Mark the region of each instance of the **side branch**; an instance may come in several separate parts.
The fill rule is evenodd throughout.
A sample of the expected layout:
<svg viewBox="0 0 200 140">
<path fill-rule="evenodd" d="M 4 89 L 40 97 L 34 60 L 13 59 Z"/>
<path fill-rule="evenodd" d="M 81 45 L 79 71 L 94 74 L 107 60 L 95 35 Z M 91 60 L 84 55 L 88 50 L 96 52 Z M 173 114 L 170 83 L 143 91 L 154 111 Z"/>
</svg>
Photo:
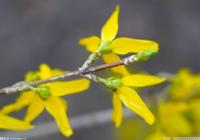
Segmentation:
<svg viewBox="0 0 200 140">
<path fill-rule="evenodd" d="M 21 81 L 23 82 L 18 82 L 15 84 L 11 86 L 4 88 L 0 89 L 0 95 L 5 94 L 10 94 L 27 90 L 30 90 L 31 88 L 39 85 L 48 83 L 61 80 L 64 80 L 69 77 L 74 76 L 83 76 L 87 74 L 104 70 L 114 67 L 116 67 L 122 65 L 127 65 L 136 61 L 137 61 L 137 57 L 134 55 L 132 55 L 128 57 L 123 59 L 120 61 L 112 63 L 99 65 L 97 66 L 89 67 L 88 69 L 81 71 L 83 70 L 76 70 L 69 73 L 65 73 L 61 75 L 57 76 L 47 79 L 41 80 L 34 82 L 29 82 Z"/>
</svg>

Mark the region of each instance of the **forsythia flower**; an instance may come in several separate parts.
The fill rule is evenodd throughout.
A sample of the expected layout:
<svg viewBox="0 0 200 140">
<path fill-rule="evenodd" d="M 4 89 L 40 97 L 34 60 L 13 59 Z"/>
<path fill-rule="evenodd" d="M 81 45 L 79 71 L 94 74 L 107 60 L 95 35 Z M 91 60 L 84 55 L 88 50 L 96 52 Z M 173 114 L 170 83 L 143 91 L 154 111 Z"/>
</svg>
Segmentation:
<svg viewBox="0 0 200 140">
<path fill-rule="evenodd" d="M 80 44 L 86 47 L 87 50 L 91 52 L 96 52 L 100 55 L 102 55 L 103 59 L 106 63 L 115 62 L 121 59 L 120 58 L 120 57 L 115 54 L 124 55 L 130 53 L 136 53 L 143 52 L 149 50 L 159 51 L 158 50 L 158 45 L 155 41 L 137 39 L 125 37 L 115 38 L 117 34 L 118 30 L 118 22 L 119 10 L 119 6 L 117 6 L 115 10 L 110 17 L 103 27 L 101 31 L 101 38 L 100 38 L 96 36 L 91 36 L 87 38 L 84 38 L 80 40 Z M 124 66 L 119 66 L 111 69 L 117 73 L 122 72 L 124 73 L 122 74 L 126 74 L 128 73 Z"/>
<path fill-rule="evenodd" d="M 152 124 L 154 121 L 154 117 L 153 115 L 147 107 L 136 91 L 132 88 L 140 87 L 144 87 L 153 85 L 161 83 L 165 80 L 164 78 L 160 78 L 155 76 L 144 74 L 127 74 L 120 78 L 109 78 L 105 83 L 108 87 L 112 88 L 114 92 L 113 97 L 113 107 L 114 109 L 112 118 L 114 122 L 116 127 L 119 127 L 122 121 L 122 116 L 123 112 L 122 103 L 128 108 L 143 118 L 148 124 Z"/>
<path fill-rule="evenodd" d="M 137 136 L 140 135 L 139 139 L 152 140 L 163 140 L 164 137 L 181 137 L 198 136 L 200 133 L 200 108 L 199 110 L 200 102 L 199 96 L 200 90 L 200 75 L 191 73 L 189 69 L 182 69 L 171 79 L 170 88 L 165 88 L 161 94 L 162 96 L 156 99 L 157 104 L 152 106 L 156 112 L 156 122 L 154 126 L 149 128 L 143 128 L 139 130 L 142 134 L 136 132 Z M 130 125 L 126 130 L 126 135 L 133 134 Z M 170 94 L 172 96 L 166 96 L 166 94 Z M 136 125 L 137 132 L 139 127 Z M 138 124 L 134 122 L 134 124 Z M 127 125 L 124 126 L 127 127 Z M 130 140 L 130 135 L 129 137 Z"/>
<path fill-rule="evenodd" d="M 28 109 L 25 117 L 25 121 L 28 122 L 32 122 L 45 108 L 55 120 L 63 135 L 68 136 L 72 135 L 73 134 L 67 115 L 66 116 L 67 105 L 66 101 L 59 96 L 62 96 L 72 94 L 86 90 L 89 86 L 89 81 L 85 79 L 78 79 L 80 80 L 75 80 L 64 82 L 66 81 L 58 81 L 39 86 L 38 88 L 33 88 L 33 90 L 22 92 L 20 96 L 17 100 L 16 103 L 5 106 L 1 111 L 2 113 L 7 114 L 11 112 L 20 110 L 21 109 L 26 106 L 28 106 Z M 56 69 L 50 69 L 49 65 L 43 64 L 40 67 L 40 68 L 39 72 L 31 72 L 26 75 L 26 80 L 37 80 L 41 80 L 49 78 L 55 76 L 63 74 L 63 71 Z"/>
<path fill-rule="evenodd" d="M 117 34 L 118 30 L 118 26 L 119 6 L 117 6 L 115 10 L 110 17 L 103 27 L 101 31 L 101 38 L 96 36 L 92 36 L 87 38 L 80 39 L 80 44 L 86 47 L 87 50 L 91 52 L 97 53 L 102 56 L 104 61 L 108 63 L 120 61 L 122 59 L 117 55 L 124 55 L 130 53 L 140 53 L 149 50 L 158 51 L 158 45 L 156 42 L 148 40 L 143 40 L 125 37 L 115 38 Z M 152 124 L 154 121 L 154 117 L 135 90 L 130 87 L 143 87 L 152 85 L 160 83 L 164 81 L 164 79 L 149 75 L 145 75 L 139 74 L 131 75 L 128 71 L 125 66 L 119 66 L 111 69 L 116 73 L 118 73 L 124 76 L 122 79 L 109 79 L 104 83 L 108 86 L 114 89 L 113 102 L 114 111 L 113 114 L 113 121 L 115 122 L 116 128 L 120 126 L 122 119 L 122 103 L 127 107 L 145 119 L 147 123 Z"/>
<path fill-rule="evenodd" d="M 173 99 L 179 100 L 189 98 L 198 94 L 200 94 L 200 75 L 198 74 L 192 74 L 189 69 L 184 68 L 182 69 L 181 69 L 175 77 L 175 78 L 172 82 L 170 90 L 171 95 Z"/>
<path fill-rule="evenodd" d="M 153 133 L 149 135 L 144 139 L 146 140 L 163 140 L 165 136 L 163 133 L 158 130 Z"/>
<path fill-rule="evenodd" d="M 0 114 L 0 129 L 16 130 L 25 130 L 33 128 L 34 127 L 30 124 L 24 121 L 19 120 L 15 118 L 5 115 L 1 113 Z"/>
<path fill-rule="evenodd" d="M 200 135 L 200 108 L 199 110 L 200 103 L 200 99 L 198 98 L 196 99 L 194 99 L 189 102 L 189 107 L 191 115 L 193 119 L 193 127 L 196 131 L 197 135 Z"/>
<path fill-rule="evenodd" d="M 184 102 L 168 102 L 166 103 L 162 103 L 159 105 L 158 112 L 161 128 L 164 130 L 165 135 L 170 136 L 187 136 L 190 134 L 192 130 L 192 126 L 191 125 L 189 120 L 188 122 L 188 117 L 185 115 L 189 108 L 188 109 L 188 104 Z"/>
</svg>

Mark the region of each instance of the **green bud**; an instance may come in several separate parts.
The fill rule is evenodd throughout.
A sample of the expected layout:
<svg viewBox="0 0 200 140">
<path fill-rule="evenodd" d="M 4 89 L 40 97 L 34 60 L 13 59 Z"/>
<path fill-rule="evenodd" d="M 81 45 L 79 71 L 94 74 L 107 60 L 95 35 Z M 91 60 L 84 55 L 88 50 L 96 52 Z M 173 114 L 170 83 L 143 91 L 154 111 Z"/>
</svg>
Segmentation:
<svg viewBox="0 0 200 140">
<path fill-rule="evenodd" d="M 42 99 L 47 99 L 50 95 L 51 97 L 51 93 L 48 87 L 46 86 L 42 86 L 44 87 L 40 87 L 34 88 L 34 91 L 38 93 Z"/>
<path fill-rule="evenodd" d="M 112 41 L 102 41 L 98 50 L 99 50 L 100 53 L 110 53 L 112 51 L 110 46 L 111 42 Z"/>
<path fill-rule="evenodd" d="M 181 77 L 177 74 L 178 75 L 174 75 L 171 80 L 172 80 L 172 83 L 175 84 L 179 85 L 182 81 Z"/>
<path fill-rule="evenodd" d="M 122 84 L 122 82 L 120 78 L 115 77 L 111 77 L 107 79 L 103 82 L 105 83 L 107 87 L 112 88 L 116 88 L 121 86 Z"/>
<path fill-rule="evenodd" d="M 28 72 L 25 76 L 25 80 L 30 82 L 31 81 L 36 81 L 40 79 L 38 72 L 34 71 L 32 71 Z"/>
<path fill-rule="evenodd" d="M 159 51 L 152 50 L 149 50 L 136 54 L 136 59 L 137 57 L 138 61 L 146 61 L 150 59 L 151 57 L 155 56 L 158 52 Z"/>
</svg>

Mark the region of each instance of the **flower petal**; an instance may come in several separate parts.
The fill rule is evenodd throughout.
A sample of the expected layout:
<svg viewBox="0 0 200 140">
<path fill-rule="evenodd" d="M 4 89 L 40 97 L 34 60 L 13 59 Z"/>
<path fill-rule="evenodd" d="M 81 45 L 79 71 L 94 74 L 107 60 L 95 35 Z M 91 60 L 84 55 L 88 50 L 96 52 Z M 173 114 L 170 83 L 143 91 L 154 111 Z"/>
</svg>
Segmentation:
<svg viewBox="0 0 200 140">
<path fill-rule="evenodd" d="M 158 116 L 160 120 L 160 124 L 165 128 L 166 133 L 170 135 L 190 135 L 192 131 L 193 126 L 185 115 L 185 112 L 188 112 L 188 103 L 184 102 L 169 102 L 163 103 L 161 102 L 158 107 Z M 190 111 L 192 112 L 191 109 Z M 199 110 L 199 107 L 198 108 Z"/>
<path fill-rule="evenodd" d="M 122 59 L 120 57 L 114 54 L 110 53 L 109 54 L 105 54 L 103 55 L 103 59 L 105 63 L 111 63 L 120 61 Z M 118 67 L 111 68 L 112 71 L 119 74 L 124 75 L 130 74 L 129 73 L 125 66 L 116 66 Z"/>
<path fill-rule="evenodd" d="M 66 73 L 62 70 L 55 68 L 56 69 L 52 69 L 51 73 L 51 77 L 58 76 L 63 74 Z"/>
<path fill-rule="evenodd" d="M 52 77 L 51 68 L 46 64 L 41 64 L 39 68 L 39 71 L 40 79 L 47 79 L 51 77 Z"/>
<path fill-rule="evenodd" d="M 118 29 L 118 23 L 119 9 L 120 9 L 119 6 L 116 6 L 116 8 L 112 14 L 103 27 L 101 31 L 101 39 L 104 41 L 112 41 L 115 37 L 117 35 Z"/>
<path fill-rule="evenodd" d="M 15 103 L 10 104 L 3 107 L 0 112 L 4 114 L 7 114 L 21 110 L 23 108 L 29 104 L 33 97 L 35 93 L 32 91 L 28 91 L 20 93 L 20 95 L 17 99 Z"/>
<path fill-rule="evenodd" d="M 79 41 L 79 44 L 85 47 L 87 51 L 88 50 L 90 52 L 96 52 L 96 51 L 99 46 L 101 41 L 99 37 L 95 36 L 89 36 L 91 37 L 84 38 Z"/>
<path fill-rule="evenodd" d="M 165 78 L 163 78 L 151 75 L 143 74 L 136 74 L 132 75 L 127 75 L 122 78 L 122 81 L 124 85 L 134 87 L 142 87 L 154 85 L 159 84 L 165 81 Z"/>
<path fill-rule="evenodd" d="M 50 84 L 49 85 L 50 90 L 53 96 L 61 96 L 65 95 L 72 94 L 83 91 L 89 88 L 90 83 L 89 80 L 85 79 L 78 79 L 80 80 L 75 80 L 64 82 L 54 82 Z"/>
<path fill-rule="evenodd" d="M 111 44 L 112 51 L 117 54 L 121 54 L 122 55 L 130 53 L 137 53 L 149 50 L 153 50 L 157 51 L 159 50 L 158 45 L 159 47 L 158 43 L 157 43 L 153 41 L 148 40 L 132 39 L 134 38 L 120 37 L 122 38 L 118 38 L 114 40 Z"/>
<path fill-rule="evenodd" d="M 16 130 L 25 130 L 33 128 L 34 127 L 30 124 L 25 122 L 12 117 L 6 115 L 0 114 L 0 127 L 1 129 Z"/>
<path fill-rule="evenodd" d="M 68 104 L 65 99 L 61 98 L 60 99 L 62 102 L 63 106 L 65 110 L 68 110 Z"/>
<path fill-rule="evenodd" d="M 115 123 L 115 127 L 117 127 L 118 128 L 121 124 L 123 116 L 123 109 L 122 104 L 120 100 L 119 95 L 116 93 L 114 93 L 113 96 L 113 107 L 114 111 L 113 109 L 112 119 L 114 122 Z"/>
<path fill-rule="evenodd" d="M 52 116 L 55 120 L 63 135 L 64 135 L 68 137 L 72 135 L 73 133 L 73 131 L 71 127 L 67 116 L 66 113 L 65 106 L 64 108 L 63 102 L 59 97 L 55 97 L 51 96 L 50 99 L 49 97 L 45 103 L 45 106 L 47 110 Z"/>
<path fill-rule="evenodd" d="M 31 122 L 35 119 L 43 112 L 44 108 L 44 101 L 38 96 L 40 95 L 35 94 L 35 97 L 34 95 L 33 99 L 30 104 L 26 113 L 25 120 L 27 122 Z"/>
<path fill-rule="evenodd" d="M 123 86 L 119 88 L 118 87 L 117 93 L 118 93 L 120 98 L 126 107 L 133 111 L 139 115 L 149 124 L 153 124 L 154 120 L 154 116 L 153 115 L 142 100 L 135 90 L 132 89 L 128 87 Z"/>
</svg>

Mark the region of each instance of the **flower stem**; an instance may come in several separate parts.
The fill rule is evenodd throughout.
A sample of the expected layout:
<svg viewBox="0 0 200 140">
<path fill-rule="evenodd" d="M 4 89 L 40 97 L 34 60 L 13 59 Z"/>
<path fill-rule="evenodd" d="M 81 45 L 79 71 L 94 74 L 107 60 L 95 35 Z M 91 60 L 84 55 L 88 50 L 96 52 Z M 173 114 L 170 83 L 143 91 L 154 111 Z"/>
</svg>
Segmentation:
<svg viewBox="0 0 200 140">
<path fill-rule="evenodd" d="M 111 68 L 116 67 L 122 65 L 127 65 L 129 64 L 137 61 L 137 57 L 136 59 L 135 55 L 131 55 L 131 56 L 125 58 L 120 61 L 107 64 L 104 64 L 96 66 L 90 67 L 87 69 L 82 71 L 78 70 L 73 71 L 69 73 L 65 73 L 61 75 L 49 78 L 50 79 L 46 79 L 33 82 L 29 82 L 21 81 L 23 82 L 18 82 L 15 84 L 5 88 L 0 89 L 0 93 L 1 95 L 6 94 L 10 94 L 27 90 L 30 90 L 31 88 L 39 85 L 48 83 L 56 81 L 64 80 L 69 77 L 74 76 L 80 76 L 84 77 L 84 75 L 90 74 L 94 72 L 102 71 Z"/>
</svg>

